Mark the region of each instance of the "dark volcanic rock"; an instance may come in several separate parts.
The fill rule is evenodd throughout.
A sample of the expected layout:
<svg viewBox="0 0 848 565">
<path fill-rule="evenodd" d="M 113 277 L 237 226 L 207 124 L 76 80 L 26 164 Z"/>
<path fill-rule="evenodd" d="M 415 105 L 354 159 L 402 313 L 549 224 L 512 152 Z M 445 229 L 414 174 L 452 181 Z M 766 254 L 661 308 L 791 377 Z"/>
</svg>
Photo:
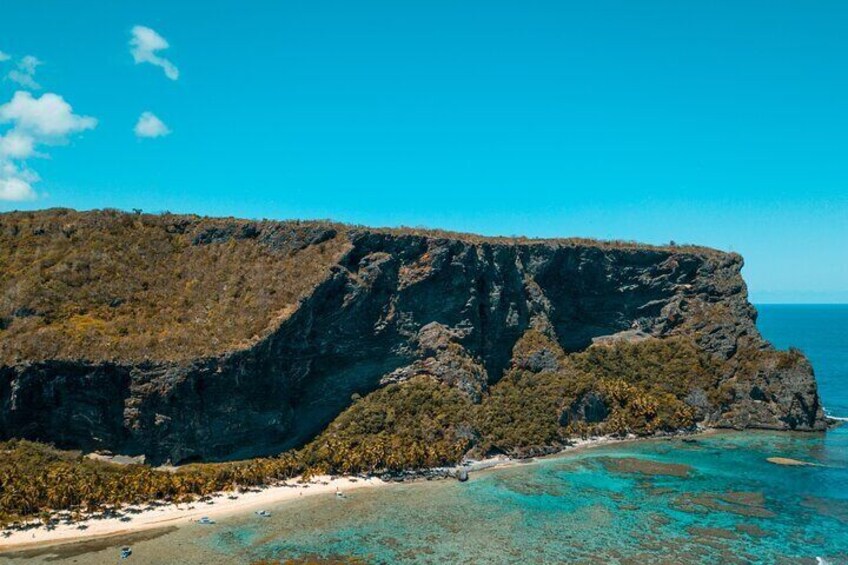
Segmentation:
<svg viewBox="0 0 848 565">
<path fill-rule="evenodd" d="M 566 426 L 573 422 L 597 423 L 606 419 L 610 412 L 609 408 L 603 398 L 595 392 L 589 392 L 577 401 L 573 403 L 561 414 L 560 419 L 561 425 Z"/>
<path fill-rule="evenodd" d="M 544 348 L 533 352 L 517 364 L 522 368 L 530 371 L 536 373 L 547 371 L 555 371 L 559 369 L 559 362 L 556 353 L 548 349 Z"/>
<path fill-rule="evenodd" d="M 467 394 L 473 401 L 479 402 L 487 386 L 488 376 L 484 367 L 460 344 L 465 332 L 449 328 L 437 322 L 433 322 L 424 326 L 418 333 L 418 355 L 421 357 L 409 365 L 398 369 L 385 376 L 381 381 L 383 385 L 393 382 L 402 382 L 419 375 L 429 375 L 444 383 L 455 387 Z"/>
<path fill-rule="evenodd" d="M 701 348 L 725 363 L 733 396 L 721 414 L 711 415 L 713 425 L 808 430 L 825 429 L 811 366 L 801 356 L 792 364 L 776 363 L 755 327 L 755 309 L 748 303 L 740 256 L 698 248 L 658 248 L 577 241 L 520 241 L 359 229 L 347 230 L 350 249 L 322 281 L 268 335 L 242 349 L 187 361 L 129 363 L 66 359 L 16 362 L 0 367 L 0 438 L 24 437 L 87 450 L 106 449 L 117 453 L 144 454 L 149 462 L 217 460 L 271 453 L 302 444 L 313 437 L 350 404 L 352 394 L 365 394 L 385 384 L 424 373 L 460 389 L 476 401 L 508 368 L 515 343 L 531 326 L 556 340 L 565 352 L 580 351 L 606 335 L 642 339 L 681 335 L 692 336 Z M 243 224 L 211 228 L 194 238 L 195 245 L 208 246 L 235 238 L 253 238 L 286 249 L 318 244 L 337 235 L 335 228 L 266 222 L 260 231 Z M 605 417 L 603 402 L 587 397 L 567 409 L 562 417 L 592 420 Z M 534 373 L 558 369 L 557 354 L 540 352 L 522 361 Z M 752 368 L 735 361 L 742 351 L 763 351 Z M 704 400 L 696 395 L 689 399 L 695 407 Z"/>
<path fill-rule="evenodd" d="M 734 398 L 730 409 L 717 419 L 716 425 L 741 429 L 748 428 L 758 428 L 782 430 L 825 430 L 826 423 L 818 395 L 812 368 L 808 360 L 799 353 L 788 355 L 766 350 L 758 355 L 760 361 L 753 368 L 738 371 L 731 382 L 734 388 Z"/>
</svg>

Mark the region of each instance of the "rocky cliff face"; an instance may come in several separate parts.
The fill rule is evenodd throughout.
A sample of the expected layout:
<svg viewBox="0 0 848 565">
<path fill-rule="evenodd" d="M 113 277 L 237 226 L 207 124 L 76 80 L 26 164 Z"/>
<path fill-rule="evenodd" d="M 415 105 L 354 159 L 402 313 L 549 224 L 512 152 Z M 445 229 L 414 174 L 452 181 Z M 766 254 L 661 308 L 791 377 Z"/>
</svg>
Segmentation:
<svg viewBox="0 0 848 565">
<path fill-rule="evenodd" d="M 717 426 L 820 430 L 826 426 L 810 364 L 801 356 L 778 355 L 759 335 L 740 272 L 742 257 L 701 248 L 664 248 L 570 240 L 536 241 L 492 239 L 446 234 L 335 227 L 332 234 L 305 240 L 300 250 L 335 240 L 337 253 L 322 268 L 316 282 L 282 313 L 268 312 L 268 330 L 239 347 L 181 358 L 6 358 L 0 366 L 0 438 L 24 437 L 87 450 L 102 449 L 145 456 L 152 462 L 226 459 L 273 453 L 304 443 L 325 428 L 358 395 L 423 374 L 457 387 L 477 403 L 511 364 L 514 344 L 530 329 L 543 333 L 570 353 L 616 341 L 688 337 L 720 364 L 728 400 L 703 412 L 704 421 Z M 249 225 L 249 239 L 260 247 L 269 232 L 288 225 L 274 222 L 250 223 L 221 220 L 213 228 L 184 227 L 192 246 L 226 246 L 245 234 L 243 225 Z M 5 327 L 0 330 L 0 340 L 16 339 L 14 311 L 33 307 L 7 299 Z M 3 280 L 6 298 L 20 282 L 12 274 Z M 595 402 L 574 412 L 598 414 L 604 411 Z M 531 361 L 541 366 L 554 361 L 541 352 Z M 93 293 L 105 280 L 86 281 Z M 7 232 L 16 219 L 6 216 Z M 167 350 L 167 342 L 157 344 L 157 351 Z M 27 339 L 39 339 L 36 330 Z"/>
</svg>

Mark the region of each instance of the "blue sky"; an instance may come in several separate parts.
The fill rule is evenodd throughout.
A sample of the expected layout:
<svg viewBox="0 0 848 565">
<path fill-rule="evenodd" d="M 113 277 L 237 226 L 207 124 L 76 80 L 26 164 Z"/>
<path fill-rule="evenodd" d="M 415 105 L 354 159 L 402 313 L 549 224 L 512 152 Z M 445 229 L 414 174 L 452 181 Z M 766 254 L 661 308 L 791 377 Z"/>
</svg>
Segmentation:
<svg viewBox="0 0 848 565">
<path fill-rule="evenodd" d="M 692 242 L 738 251 L 746 257 L 745 274 L 755 302 L 848 302 L 848 2 L 492 2 L 227 2 L 5 0 L 0 8 L 0 72 L 0 136 L 15 131 L 33 141 L 33 148 L 7 143 L 0 157 L 8 189 L 0 211 L 65 206 L 81 209 L 109 207 L 263 218 L 326 218 L 373 225 L 422 225 L 491 234 Z M 141 37 L 140 63 L 133 59 L 130 43 L 136 25 L 159 35 Z M 144 111 L 159 120 L 138 125 Z M 64 120 L 50 132 L 43 128 L 53 119 Z"/>
</svg>

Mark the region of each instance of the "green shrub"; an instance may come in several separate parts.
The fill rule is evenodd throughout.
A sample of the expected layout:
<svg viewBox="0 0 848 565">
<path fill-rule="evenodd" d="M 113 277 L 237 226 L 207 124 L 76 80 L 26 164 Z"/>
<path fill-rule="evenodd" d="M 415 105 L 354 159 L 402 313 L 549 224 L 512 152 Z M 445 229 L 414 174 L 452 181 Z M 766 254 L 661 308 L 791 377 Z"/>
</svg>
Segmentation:
<svg viewBox="0 0 848 565">
<path fill-rule="evenodd" d="M 368 395 L 355 403 L 333 421 L 325 431 L 302 451 L 303 461 L 308 465 L 326 471 L 341 473 L 409 470 L 453 464 L 457 463 L 468 449 L 472 441 L 471 430 L 472 404 L 467 397 L 454 388 L 438 382 L 427 376 L 419 376 L 400 384 L 391 384 Z"/>
<path fill-rule="evenodd" d="M 158 471 L 143 465 L 121 466 L 85 458 L 77 452 L 65 452 L 27 441 L 0 442 L 0 523 L 33 518 L 46 510 L 90 511 L 126 504 L 139 504 L 155 499 L 181 501 L 218 491 L 271 483 L 301 475 L 308 477 L 323 473 L 373 473 L 411 470 L 456 464 L 472 448 L 477 454 L 499 452 L 523 456 L 556 450 L 573 437 L 600 434 L 645 434 L 689 428 L 696 422 L 695 410 L 684 401 L 693 390 L 703 390 L 712 409 L 723 390 L 717 365 L 682 338 L 596 346 L 569 356 L 542 333 L 530 331 L 514 346 L 513 363 L 502 379 L 490 387 L 478 405 L 460 391 L 425 375 L 384 387 L 356 400 L 307 446 L 278 456 L 228 463 L 186 465 L 175 472 Z M 778 366 L 797 363 L 803 358 L 794 352 L 740 351 L 739 371 L 754 370 L 764 359 Z M 603 408 L 598 419 L 585 420 L 586 399 Z M 542 364 L 533 361 L 538 351 L 545 351 Z"/>
</svg>

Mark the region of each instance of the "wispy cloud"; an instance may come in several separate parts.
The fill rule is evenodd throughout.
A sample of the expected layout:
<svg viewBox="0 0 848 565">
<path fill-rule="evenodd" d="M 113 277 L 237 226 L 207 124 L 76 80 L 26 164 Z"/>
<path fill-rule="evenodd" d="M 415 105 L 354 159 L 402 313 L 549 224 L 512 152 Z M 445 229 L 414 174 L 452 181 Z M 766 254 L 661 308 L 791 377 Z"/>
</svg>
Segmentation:
<svg viewBox="0 0 848 565">
<path fill-rule="evenodd" d="M 146 111 L 141 114 L 137 123 L 134 129 L 136 136 L 143 138 L 156 138 L 169 135 L 171 131 L 156 115 L 148 111 Z"/>
<path fill-rule="evenodd" d="M 0 52 L 0 62 L 4 62 L 10 60 L 11 58 L 11 56 L 1 51 Z"/>
<path fill-rule="evenodd" d="M 13 81 L 25 88 L 36 90 L 42 88 L 34 79 L 37 67 L 43 63 L 33 55 L 27 55 L 18 61 L 16 68 L 12 70 L 6 75 L 8 79 Z"/>
<path fill-rule="evenodd" d="M 179 76 L 179 70 L 171 61 L 158 55 L 157 52 L 162 51 L 169 48 L 169 43 L 153 29 L 143 26 L 136 25 L 132 28 L 131 33 L 132 36 L 129 43 L 130 47 L 130 51 L 136 64 L 149 63 L 162 68 L 167 78 L 173 80 L 177 80 Z"/>
<path fill-rule="evenodd" d="M 26 159 L 47 156 L 37 151 L 38 145 L 51 146 L 66 144 L 70 135 L 97 127 L 97 120 L 92 117 L 75 114 L 72 107 L 59 95 L 52 93 L 46 93 L 37 98 L 27 91 L 17 91 L 10 101 L 0 106 L 0 124 L 8 124 L 7 131 L 0 133 L 0 200 L 20 201 L 36 199 L 37 195 L 33 185 L 40 179 L 37 173 L 26 166 Z"/>
</svg>

